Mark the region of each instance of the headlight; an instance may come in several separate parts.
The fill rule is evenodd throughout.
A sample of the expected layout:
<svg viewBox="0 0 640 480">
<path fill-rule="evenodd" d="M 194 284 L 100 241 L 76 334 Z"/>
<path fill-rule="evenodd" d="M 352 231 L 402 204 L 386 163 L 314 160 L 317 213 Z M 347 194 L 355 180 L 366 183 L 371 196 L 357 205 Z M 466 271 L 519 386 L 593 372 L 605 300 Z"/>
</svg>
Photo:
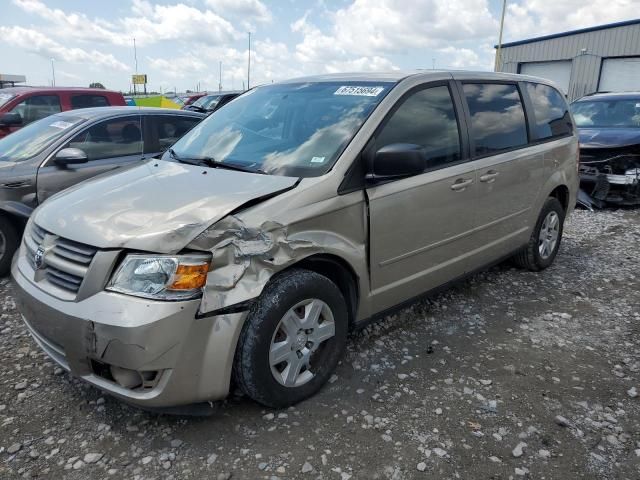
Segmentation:
<svg viewBox="0 0 640 480">
<path fill-rule="evenodd" d="M 129 254 L 118 268 L 107 286 L 108 290 L 140 297 L 165 300 L 182 300 L 194 298 L 200 296 L 206 280 L 210 264 L 210 256 L 197 254 L 172 256 Z"/>
</svg>

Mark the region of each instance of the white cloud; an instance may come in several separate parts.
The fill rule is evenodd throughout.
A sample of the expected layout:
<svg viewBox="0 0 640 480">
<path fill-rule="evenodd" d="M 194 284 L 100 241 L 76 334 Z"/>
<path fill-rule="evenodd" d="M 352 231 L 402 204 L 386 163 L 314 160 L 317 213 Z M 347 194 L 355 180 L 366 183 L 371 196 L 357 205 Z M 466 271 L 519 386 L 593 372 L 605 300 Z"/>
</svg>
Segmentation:
<svg viewBox="0 0 640 480">
<path fill-rule="evenodd" d="M 60 36 L 69 37 L 90 41 L 106 41 L 118 45 L 129 44 L 131 39 L 127 38 L 115 31 L 115 27 L 112 23 L 101 20 L 93 20 L 81 13 L 71 12 L 65 12 L 60 9 L 55 9 L 47 7 L 44 3 L 38 0 L 12 0 L 16 5 L 26 12 L 36 15 L 48 21 L 55 27 L 55 30 Z"/>
<path fill-rule="evenodd" d="M 147 58 L 150 67 L 160 73 L 172 79 L 180 79 L 194 76 L 194 73 L 198 73 L 204 71 L 208 66 L 201 60 L 192 55 L 187 54 L 187 55 L 176 58 Z"/>
<path fill-rule="evenodd" d="M 223 17 L 232 16 L 249 20 L 261 23 L 266 23 L 271 22 L 273 18 L 271 13 L 267 6 L 260 0 L 205 0 L 206 4 Z"/>
<path fill-rule="evenodd" d="M 518 3 L 511 3 L 508 7 L 505 19 L 505 29 L 507 41 L 517 40 L 554 33 L 559 33 L 570 30 L 637 18 L 640 4 L 637 0 L 564 0 L 560 1 L 540 0 L 522 0 Z"/>
<path fill-rule="evenodd" d="M 486 43 L 497 33 L 497 22 L 489 12 L 487 0 L 415 0 L 410 4 L 401 0 L 356 0 L 348 6 L 327 14 L 332 22 L 330 28 L 323 30 L 310 21 L 310 11 L 291 25 L 292 31 L 302 35 L 302 39 L 295 47 L 296 57 L 300 62 L 316 64 L 326 71 L 335 71 L 348 69 L 385 70 L 396 68 L 388 56 L 405 54 L 410 51 L 429 50 L 452 55 L 450 68 L 486 65 L 472 49 L 460 46 L 469 42 Z"/>
<path fill-rule="evenodd" d="M 322 60 L 327 53 L 342 50 L 350 54 L 372 56 L 405 52 L 409 49 L 422 49 L 445 46 L 455 42 L 486 39 L 497 32 L 497 23 L 488 10 L 487 0 L 416 0 L 409 5 L 406 1 L 396 0 L 356 0 L 350 5 L 331 14 L 333 25 L 329 31 L 322 31 L 309 22 L 307 15 L 293 24 L 292 29 L 303 34 L 303 40 L 297 49 L 302 58 Z"/>
<path fill-rule="evenodd" d="M 365 56 L 348 60 L 339 60 L 328 63 L 325 67 L 325 72 L 331 73 L 365 71 L 382 71 L 399 70 L 389 59 L 378 56 L 373 56 L 369 57 Z"/>
<path fill-rule="evenodd" d="M 123 71 L 129 70 L 129 67 L 115 58 L 112 54 L 106 54 L 94 49 L 89 51 L 76 47 L 66 47 L 35 30 L 25 28 L 17 26 L 11 27 L 6 27 L 0 26 L 0 38 L 2 38 L 4 43 L 23 49 L 25 51 L 37 54 L 44 58 L 48 59 L 52 58 L 57 61 L 75 63 L 81 63 L 90 66 L 97 67 L 101 67 Z"/>
<path fill-rule="evenodd" d="M 142 45 L 168 40 L 196 41 L 206 43 L 223 44 L 238 38 L 238 33 L 230 22 L 210 10 L 202 10 L 180 3 L 173 5 L 153 5 L 145 0 L 134 0 L 132 9 L 135 16 L 122 19 L 121 22 L 128 38 L 134 37 Z"/>
<path fill-rule="evenodd" d="M 438 52 L 445 55 L 447 59 L 447 65 L 440 66 L 439 68 L 460 69 L 482 68 L 479 55 L 473 50 L 466 48 L 458 48 L 451 46 L 449 46 L 444 48 L 438 49 Z"/>
<path fill-rule="evenodd" d="M 251 57 L 251 86 L 304 75 L 306 73 L 304 66 L 291 61 L 293 54 L 286 44 L 266 39 L 253 42 Z M 209 89 L 217 89 L 219 81 L 219 62 L 222 62 L 222 83 L 223 89 L 240 89 L 247 80 L 247 68 L 248 50 L 229 47 L 204 46 L 199 51 L 199 57 L 207 64 L 207 68 L 202 73 L 204 77 L 198 79 Z"/>
<path fill-rule="evenodd" d="M 48 30 L 51 34 L 63 38 L 73 38 L 89 42 L 104 42 L 120 46 L 131 46 L 131 38 L 136 38 L 137 43 L 141 46 L 169 40 L 194 41 L 220 44 L 235 40 L 239 34 L 228 20 L 210 10 L 203 10 L 181 3 L 171 5 L 153 4 L 146 0 L 132 0 L 131 15 L 112 22 L 97 18 L 93 19 L 82 13 L 71 12 L 50 8 L 39 0 L 13 0 L 16 5 L 26 12 L 39 16 L 49 22 L 54 28 Z"/>
</svg>

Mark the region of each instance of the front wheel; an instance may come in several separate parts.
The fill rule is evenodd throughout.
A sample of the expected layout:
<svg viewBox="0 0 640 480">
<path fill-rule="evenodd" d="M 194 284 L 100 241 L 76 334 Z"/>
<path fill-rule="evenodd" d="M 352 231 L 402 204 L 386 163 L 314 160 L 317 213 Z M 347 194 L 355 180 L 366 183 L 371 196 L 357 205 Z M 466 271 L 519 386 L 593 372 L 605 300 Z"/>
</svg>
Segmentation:
<svg viewBox="0 0 640 480">
<path fill-rule="evenodd" d="M 296 269 L 280 274 L 269 283 L 252 307 L 241 332 L 234 360 L 234 376 L 238 385 L 249 397 L 268 407 L 281 408 L 295 404 L 316 393 L 327 381 L 344 353 L 348 329 L 348 318 L 345 300 L 337 286 L 326 277 L 308 270 Z"/>
<path fill-rule="evenodd" d="M 538 271 L 548 268 L 553 262 L 559 249 L 562 237 L 565 216 L 565 212 L 559 200 L 553 197 L 549 197 L 543 206 L 529 241 L 527 245 L 524 249 L 514 256 L 514 260 L 517 265 L 532 271 Z"/>
</svg>

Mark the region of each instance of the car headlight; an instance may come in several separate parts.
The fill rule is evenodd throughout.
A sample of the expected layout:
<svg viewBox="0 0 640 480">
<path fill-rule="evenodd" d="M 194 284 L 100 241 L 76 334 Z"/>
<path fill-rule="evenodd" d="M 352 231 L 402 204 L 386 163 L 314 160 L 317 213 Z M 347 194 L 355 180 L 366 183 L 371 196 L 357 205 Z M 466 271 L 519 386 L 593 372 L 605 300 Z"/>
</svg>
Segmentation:
<svg viewBox="0 0 640 480">
<path fill-rule="evenodd" d="M 204 254 L 182 255 L 153 255 L 129 254 L 125 258 L 112 277 L 106 288 L 111 291 L 147 298 L 165 300 L 185 300 L 200 296 L 206 281 L 211 259 L 209 255 Z"/>
</svg>

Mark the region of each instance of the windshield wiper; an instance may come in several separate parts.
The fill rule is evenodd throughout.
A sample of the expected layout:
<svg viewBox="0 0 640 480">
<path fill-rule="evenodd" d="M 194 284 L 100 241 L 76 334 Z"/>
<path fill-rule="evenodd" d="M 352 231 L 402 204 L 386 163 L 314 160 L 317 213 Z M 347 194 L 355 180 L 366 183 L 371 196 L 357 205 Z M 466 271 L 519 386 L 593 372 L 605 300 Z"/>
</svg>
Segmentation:
<svg viewBox="0 0 640 480">
<path fill-rule="evenodd" d="M 208 157 L 204 156 L 200 157 L 184 157 L 177 155 L 173 149 L 169 149 L 170 155 L 179 162 L 194 165 L 204 165 L 213 168 L 219 168 L 250 173 L 266 174 L 267 173 L 260 169 L 254 169 L 234 164 L 217 161 L 212 157 Z"/>
</svg>

